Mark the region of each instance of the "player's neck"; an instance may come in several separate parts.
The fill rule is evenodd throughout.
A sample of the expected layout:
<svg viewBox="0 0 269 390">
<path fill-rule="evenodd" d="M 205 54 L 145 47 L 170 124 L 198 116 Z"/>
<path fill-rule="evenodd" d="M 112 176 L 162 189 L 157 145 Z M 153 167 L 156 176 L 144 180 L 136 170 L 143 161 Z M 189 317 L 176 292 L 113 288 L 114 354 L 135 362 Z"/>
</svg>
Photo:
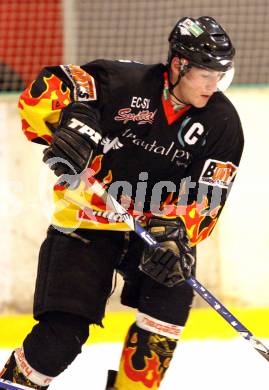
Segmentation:
<svg viewBox="0 0 269 390">
<path fill-rule="evenodd" d="M 187 105 L 187 104 L 180 101 L 177 97 L 170 93 L 170 101 L 175 111 L 178 111 L 186 107 Z"/>
</svg>

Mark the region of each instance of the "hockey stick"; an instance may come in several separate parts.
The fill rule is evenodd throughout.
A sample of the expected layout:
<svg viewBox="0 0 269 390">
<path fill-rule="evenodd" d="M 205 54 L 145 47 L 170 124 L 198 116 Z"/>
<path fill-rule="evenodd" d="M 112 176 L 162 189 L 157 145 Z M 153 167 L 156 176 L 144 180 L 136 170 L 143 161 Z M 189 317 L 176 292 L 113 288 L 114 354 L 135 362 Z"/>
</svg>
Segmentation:
<svg viewBox="0 0 269 390">
<path fill-rule="evenodd" d="M 212 308 L 216 311 L 254 348 L 269 362 L 269 350 L 262 342 L 255 338 L 251 332 L 239 321 L 235 318 L 229 310 L 219 301 L 199 282 L 192 276 L 185 280 Z M 130 228 L 133 231 L 147 243 L 150 247 L 156 247 L 160 244 L 151 236 L 149 232 L 142 227 L 122 206 L 117 200 L 113 198 L 97 180 L 93 177 L 94 171 L 92 170 L 86 170 L 87 175 L 86 180 L 90 185 L 91 191 L 98 195 L 106 205 L 109 208 L 113 210 L 116 214 L 121 216 L 124 221 Z M 90 210 L 87 204 L 86 199 L 74 193 L 71 189 L 67 188 L 64 199 L 68 201 L 73 202 L 79 206 Z"/>
<path fill-rule="evenodd" d="M 0 378 L 0 387 L 1 389 L 12 390 L 31 390 L 31 388 L 15 383 L 13 383 L 7 380 L 4 380 Z"/>
</svg>

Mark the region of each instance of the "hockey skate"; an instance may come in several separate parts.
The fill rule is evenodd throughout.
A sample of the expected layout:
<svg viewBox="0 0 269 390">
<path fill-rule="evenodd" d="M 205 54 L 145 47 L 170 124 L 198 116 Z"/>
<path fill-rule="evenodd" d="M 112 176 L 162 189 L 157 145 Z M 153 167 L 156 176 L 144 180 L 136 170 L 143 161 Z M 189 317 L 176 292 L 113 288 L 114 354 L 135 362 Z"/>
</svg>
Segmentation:
<svg viewBox="0 0 269 390">
<path fill-rule="evenodd" d="M 42 387 L 35 384 L 25 377 L 19 369 L 17 365 L 13 351 L 9 359 L 6 363 L 3 369 L 0 373 L 0 389 L 12 390 L 12 389 L 16 390 L 19 389 L 28 390 L 28 389 L 45 390 L 49 387 Z"/>
</svg>

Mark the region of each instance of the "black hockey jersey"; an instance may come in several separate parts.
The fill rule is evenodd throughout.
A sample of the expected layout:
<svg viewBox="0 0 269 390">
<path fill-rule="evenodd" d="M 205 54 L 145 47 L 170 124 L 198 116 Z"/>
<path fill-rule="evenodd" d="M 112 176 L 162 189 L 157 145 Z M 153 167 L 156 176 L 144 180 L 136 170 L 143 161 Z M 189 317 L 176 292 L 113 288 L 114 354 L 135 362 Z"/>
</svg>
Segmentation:
<svg viewBox="0 0 269 390">
<path fill-rule="evenodd" d="M 122 200 L 124 205 L 132 215 L 142 221 L 154 214 L 161 215 L 165 218 L 179 216 L 184 222 L 192 244 L 197 244 L 211 233 L 225 202 L 235 176 L 243 148 L 243 135 L 239 117 L 231 102 L 220 92 L 215 92 L 205 107 L 200 109 L 190 106 L 175 110 L 169 98 L 168 78 L 167 67 L 161 64 L 149 65 L 126 61 L 97 60 L 82 66 L 66 65 L 45 68 L 31 86 L 22 93 L 19 103 L 23 130 L 30 141 L 50 145 L 53 135 L 50 130 L 50 124 L 57 126 L 62 109 L 73 101 L 82 101 L 99 109 L 101 120 L 102 138 L 91 165 L 95 173 L 95 178 L 102 182 L 112 195 Z M 54 187 L 55 210 L 52 223 L 62 227 L 76 227 L 90 229 L 130 230 L 119 215 L 112 215 L 100 198 L 82 183 L 73 194 L 63 186 L 58 185 Z M 71 196 L 83 198 L 85 207 L 81 207 L 75 202 L 70 201 Z"/>
</svg>

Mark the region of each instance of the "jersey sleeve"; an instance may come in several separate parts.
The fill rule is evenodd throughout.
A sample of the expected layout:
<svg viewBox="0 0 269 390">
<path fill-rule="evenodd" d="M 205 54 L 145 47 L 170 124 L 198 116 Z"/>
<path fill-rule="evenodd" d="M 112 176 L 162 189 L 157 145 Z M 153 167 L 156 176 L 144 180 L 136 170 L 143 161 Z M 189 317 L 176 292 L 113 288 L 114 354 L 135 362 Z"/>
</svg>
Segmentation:
<svg viewBox="0 0 269 390">
<path fill-rule="evenodd" d="M 71 92 L 67 85 L 58 77 L 49 70 L 45 68 L 38 76 L 36 80 L 27 88 L 23 92 L 20 97 L 18 105 L 22 123 L 22 129 L 28 140 L 38 143 L 46 145 L 50 144 L 52 140 L 52 135 L 51 126 L 56 127 L 59 121 L 61 110 L 69 104 L 71 100 Z"/>
<path fill-rule="evenodd" d="M 79 101 L 96 104 L 97 98 L 97 83 L 95 78 L 90 73 L 91 67 L 89 63 L 89 66 L 67 65 L 62 65 L 54 67 L 47 67 L 43 69 L 36 79 L 29 87 L 24 90 L 19 99 L 18 105 L 22 123 L 23 132 L 30 141 L 47 145 L 51 143 L 53 135 L 51 130 L 57 126 L 59 122 L 61 111 L 73 101 Z M 93 67 L 96 74 L 96 69 Z"/>
<path fill-rule="evenodd" d="M 203 148 L 201 153 L 195 157 L 187 169 L 185 177 L 181 182 L 177 206 L 177 214 L 184 223 L 190 240 L 191 245 L 196 245 L 210 235 L 215 226 L 229 194 L 237 172 L 243 149 L 244 142 L 242 128 L 238 117 L 232 121 L 227 123 L 224 130 L 220 134 L 217 139 L 208 140 L 208 144 Z"/>
</svg>

